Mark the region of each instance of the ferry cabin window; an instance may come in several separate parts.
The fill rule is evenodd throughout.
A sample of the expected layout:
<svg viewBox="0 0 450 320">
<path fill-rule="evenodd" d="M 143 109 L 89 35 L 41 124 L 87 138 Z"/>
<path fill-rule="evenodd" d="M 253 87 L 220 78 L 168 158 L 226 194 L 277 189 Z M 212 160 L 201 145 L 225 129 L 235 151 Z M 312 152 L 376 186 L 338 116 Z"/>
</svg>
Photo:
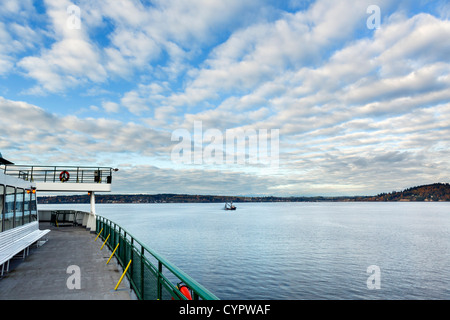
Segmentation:
<svg viewBox="0 0 450 320">
<path fill-rule="evenodd" d="M 15 198 L 15 188 L 13 187 L 7 186 L 6 189 L 4 203 L 4 212 L 3 231 L 5 231 L 13 228 L 14 220 Z"/>
<path fill-rule="evenodd" d="M 30 216 L 31 220 L 29 221 L 33 222 L 38 220 L 37 203 L 36 194 L 35 192 L 31 192 L 30 212 Z"/>
<path fill-rule="evenodd" d="M 3 229 L 2 230 L 3 222 L 3 215 L 4 209 L 3 211 L 4 205 L 4 197 L 5 187 L 2 185 L 0 185 L 0 233 Z"/>
<path fill-rule="evenodd" d="M 15 212 L 15 223 L 14 227 L 16 227 L 20 226 L 24 224 L 23 217 L 24 219 L 24 202 L 25 190 L 17 187 L 16 192 Z"/>
<path fill-rule="evenodd" d="M 24 204 L 24 224 L 31 222 L 31 205 L 30 207 L 32 196 L 32 190 L 26 190 Z"/>
</svg>

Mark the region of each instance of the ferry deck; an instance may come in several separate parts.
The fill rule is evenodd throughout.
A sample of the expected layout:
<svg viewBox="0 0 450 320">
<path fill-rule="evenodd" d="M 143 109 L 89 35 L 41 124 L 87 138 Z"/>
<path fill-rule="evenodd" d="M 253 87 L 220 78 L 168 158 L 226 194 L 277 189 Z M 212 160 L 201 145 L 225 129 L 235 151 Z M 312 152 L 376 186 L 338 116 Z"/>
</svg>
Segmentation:
<svg viewBox="0 0 450 320">
<path fill-rule="evenodd" d="M 134 237 L 122 227 L 95 213 L 95 193 L 100 192 L 111 192 L 112 174 L 119 170 L 107 167 L 88 167 L 16 165 L 0 155 L 0 300 L 51 300 L 55 299 L 80 300 L 219 300 L 216 296 L 182 271 Z M 36 192 L 87 192 L 90 198 L 90 212 L 67 210 L 44 211 L 38 210 Z"/>
<path fill-rule="evenodd" d="M 94 191 L 110 192 L 112 168 L 96 168 L 66 167 L 62 169 L 55 167 L 18 166 L 2 157 L 0 152 L 0 300 L 43 300 L 62 299 L 127 300 L 135 298 L 127 279 L 119 281 L 123 270 L 116 260 L 106 263 L 111 254 L 108 247 L 102 249 L 102 241 L 96 241 L 95 226 L 95 205 Z M 68 227 L 60 226 L 42 216 L 37 207 L 36 190 L 57 192 L 64 191 L 89 191 L 91 198 L 91 213 L 82 213 L 81 223 L 75 223 Z M 74 265 L 80 275 L 78 287 L 74 288 L 71 284 L 71 275 L 75 276 Z"/>
<path fill-rule="evenodd" d="M 133 300 L 137 298 L 130 288 L 129 281 L 125 278 L 116 290 L 114 290 L 123 272 L 122 268 L 113 258 L 109 264 L 105 264 L 112 252 L 106 247 L 100 250 L 103 242 L 99 240 L 95 241 L 96 236 L 83 227 L 59 227 L 53 226 L 48 222 L 42 222 L 39 227 L 51 230 L 45 238 L 46 243 L 40 246 L 36 245 L 31 248 L 29 253 L 25 259 L 20 256 L 11 262 L 10 270 L 0 281 L 0 300 Z M 80 267 L 80 288 L 71 289 L 66 285 L 72 273 L 69 267 L 73 265 Z"/>
</svg>

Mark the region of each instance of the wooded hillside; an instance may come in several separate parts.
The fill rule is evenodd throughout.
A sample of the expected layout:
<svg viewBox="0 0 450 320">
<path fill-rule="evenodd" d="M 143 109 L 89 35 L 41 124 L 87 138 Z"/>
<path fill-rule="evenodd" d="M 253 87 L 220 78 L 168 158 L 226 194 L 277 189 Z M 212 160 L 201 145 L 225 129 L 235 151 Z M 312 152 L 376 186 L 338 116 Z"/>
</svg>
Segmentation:
<svg viewBox="0 0 450 320">
<path fill-rule="evenodd" d="M 227 202 L 231 201 L 236 202 L 295 202 L 344 201 L 450 201 L 450 183 L 436 183 L 434 184 L 413 187 L 400 191 L 393 191 L 390 193 L 382 193 L 375 196 L 333 197 L 318 196 L 314 197 L 307 197 L 303 196 L 293 197 L 276 197 L 272 196 L 260 197 L 230 196 L 196 195 L 162 194 L 153 195 L 147 194 L 100 194 L 96 195 L 96 202 L 99 203 L 193 203 L 212 203 Z M 43 204 L 48 203 L 89 203 L 89 196 L 85 194 L 83 195 L 72 195 L 48 196 L 38 197 L 38 202 Z"/>
<path fill-rule="evenodd" d="M 436 183 L 434 184 L 412 187 L 399 192 L 394 191 L 390 193 L 383 193 L 378 195 L 374 197 L 368 197 L 365 201 L 450 201 L 450 183 Z"/>
</svg>

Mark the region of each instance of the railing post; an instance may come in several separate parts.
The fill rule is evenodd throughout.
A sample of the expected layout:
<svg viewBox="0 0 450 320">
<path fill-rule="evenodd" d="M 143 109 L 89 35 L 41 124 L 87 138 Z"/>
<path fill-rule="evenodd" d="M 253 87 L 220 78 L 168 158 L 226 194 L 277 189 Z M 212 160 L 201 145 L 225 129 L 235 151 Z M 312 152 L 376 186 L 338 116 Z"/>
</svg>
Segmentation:
<svg viewBox="0 0 450 320">
<path fill-rule="evenodd" d="M 157 285 L 157 300 L 161 300 L 162 298 L 162 284 L 161 279 L 162 269 L 162 265 L 161 261 L 158 260 L 158 268 Z"/>
<path fill-rule="evenodd" d="M 130 260 L 133 259 L 134 245 L 134 239 L 135 238 L 131 237 L 131 243 L 130 256 Z M 130 278 L 132 279 L 131 275 L 133 274 L 133 263 L 131 266 L 130 274 Z"/>
<path fill-rule="evenodd" d="M 126 234 L 122 239 L 123 243 L 124 241 L 124 245 L 123 249 L 124 249 L 122 253 L 123 265 L 127 262 L 125 262 L 126 260 L 128 255 L 127 253 L 129 249 L 129 242 L 127 241 Z"/>
<path fill-rule="evenodd" d="M 118 242 L 121 243 L 122 241 L 122 247 L 125 245 L 124 242 L 124 236 L 122 234 L 121 228 L 119 225 L 119 237 Z M 120 259 L 119 260 L 120 263 L 121 256 L 121 252 L 123 252 L 123 248 L 118 248 L 120 249 L 119 250 L 118 255 Z"/>
<path fill-rule="evenodd" d="M 144 285 L 145 281 L 144 276 L 144 257 L 145 251 L 143 246 L 141 244 L 141 258 L 140 256 L 141 264 L 141 295 L 143 301 L 144 299 Z"/>
</svg>

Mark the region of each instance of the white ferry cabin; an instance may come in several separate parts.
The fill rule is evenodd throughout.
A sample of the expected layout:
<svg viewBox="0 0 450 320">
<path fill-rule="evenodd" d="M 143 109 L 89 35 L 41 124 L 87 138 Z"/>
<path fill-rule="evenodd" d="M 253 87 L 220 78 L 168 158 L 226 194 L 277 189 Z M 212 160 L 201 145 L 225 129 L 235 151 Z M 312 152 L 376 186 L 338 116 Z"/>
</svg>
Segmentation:
<svg viewBox="0 0 450 320">
<path fill-rule="evenodd" d="M 21 254 L 24 259 L 29 251 L 29 247 L 46 235 L 51 230 L 40 230 L 39 228 L 36 193 L 36 185 L 32 182 L 5 174 L 6 166 L 15 164 L 5 159 L 4 159 L 0 152 L 0 255 L 1 277 L 4 273 L 9 271 L 9 263 L 12 258 Z"/>
</svg>

